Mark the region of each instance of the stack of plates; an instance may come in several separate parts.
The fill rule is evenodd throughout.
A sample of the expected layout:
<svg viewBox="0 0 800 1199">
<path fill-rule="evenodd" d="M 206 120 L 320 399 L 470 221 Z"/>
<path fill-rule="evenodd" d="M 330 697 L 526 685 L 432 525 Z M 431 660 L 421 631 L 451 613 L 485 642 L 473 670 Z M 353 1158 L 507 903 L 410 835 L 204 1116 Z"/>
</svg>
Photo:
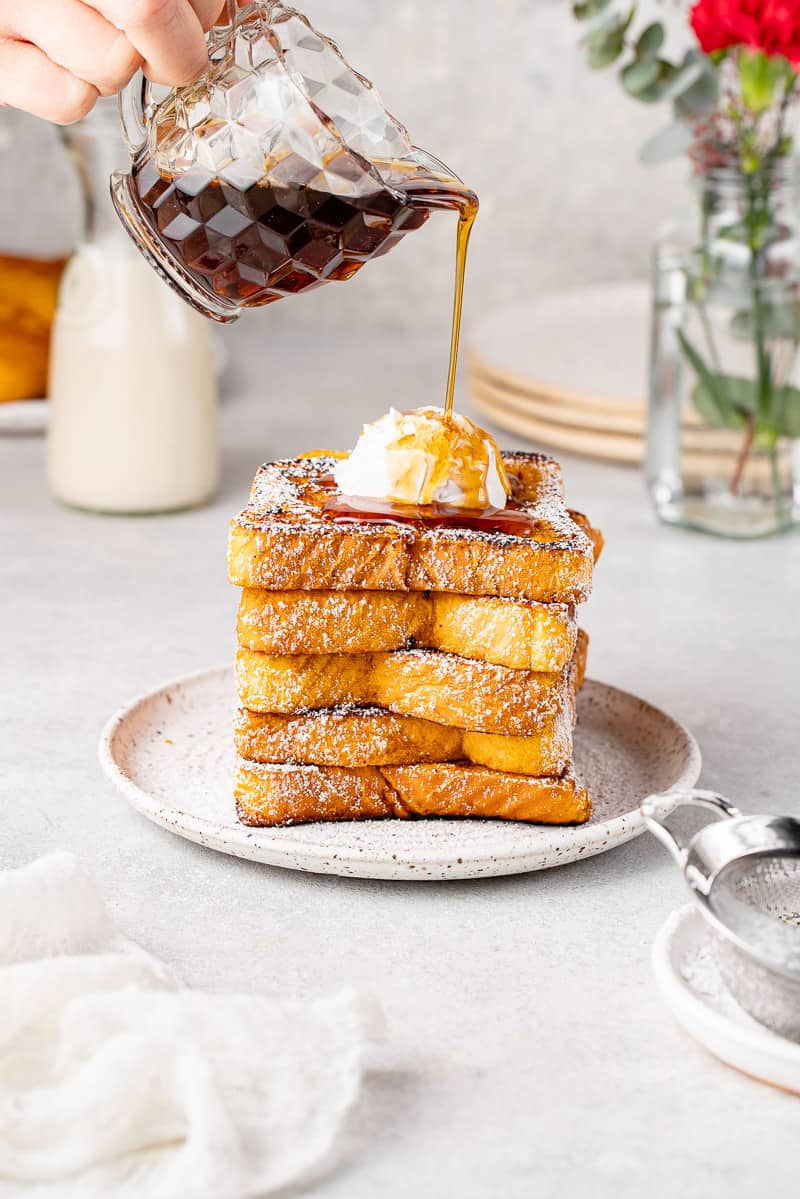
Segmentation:
<svg viewBox="0 0 800 1199">
<path fill-rule="evenodd" d="M 490 315 L 475 327 L 469 353 L 471 392 L 475 406 L 496 425 L 519 436 L 553 448 L 618 462 L 639 463 L 643 458 L 646 417 L 645 398 L 649 333 L 649 290 L 645 284 L 624 284 L 550 293 L 527 305 L 518 304 Z"/>
</svg>

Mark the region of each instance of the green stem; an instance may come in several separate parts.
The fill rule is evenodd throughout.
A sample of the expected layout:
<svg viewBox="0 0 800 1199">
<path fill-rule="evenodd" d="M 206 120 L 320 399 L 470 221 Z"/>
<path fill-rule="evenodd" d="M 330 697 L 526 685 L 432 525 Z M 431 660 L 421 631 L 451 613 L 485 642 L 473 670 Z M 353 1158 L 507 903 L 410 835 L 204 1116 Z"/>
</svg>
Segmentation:
<svg viewBox="0 0 800 1199">
<path fill-rule="evenodd" d="M 731 496 L 737 496 L 739 491 L 744 471 L 752 446 L 755 434 L 756 422 L 755 415 L 751 414 L 748 418 L 747 429 L 737 460 L 734 472 L 729 488 Z"/>
</svg>

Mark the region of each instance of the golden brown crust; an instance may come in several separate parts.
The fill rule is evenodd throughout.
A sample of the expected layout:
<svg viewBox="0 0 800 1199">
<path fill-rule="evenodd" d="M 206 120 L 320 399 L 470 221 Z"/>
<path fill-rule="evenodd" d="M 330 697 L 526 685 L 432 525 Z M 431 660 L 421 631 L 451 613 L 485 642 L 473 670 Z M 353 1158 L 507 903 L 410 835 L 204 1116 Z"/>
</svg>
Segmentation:
<svg viewBox="0 0 800 1199">
<path fill-rule="evenodd" d="M 274 655 L 385 652 L 419 647 L 433 649 L 517 669 L 556 672 L 572 658 L 577 638 L 577 624 L 572 606 L 493 597 L 462 596 L 420 592 L 274 591 L 256 588 L 242 590 L 237 623 L 238 642 L 243 648 Z"/>
<path fill-rule="evenodd" d="M 278 462 L 263 466 L 257 474 L 248 507 L 232 522 L 229 543 L 229 577 L 234 584 L 282 591 L 299 590 L 434 591 L 466 595 L 484 595 L 576 604 L 589 596 L 595 552 L 594 542 L 563 506 L 560 469 L 555 461 L 542 455 L 504 454 L 504 461 L 514 484 L 515 500 L 530 514 L 535 526 L 531 535 L 515 536 L 465 530 L 369 522 L 335 523 L 323 515 L 322 507 L 329 494 L 320 482 L 332 472 L 335 461 L 325 457 Z"/>
<path fill-rule="evenodd" d="M 473 731 L 522 736 L 534 734 L 555 718 L 569 695 L 569 670 L 551 673 L 516 670 L 428 650 L 401 651 L 385 654 L 272 656 L 239 649 L 236 662 L 239 696 L 242 707 L 255 712 L 291 713 L 350 704 L 385 707 L 391 711 Z"/>
<path fill-rule="evenodd" d="M 263 765 L 237 760 L 235 797 L 240 821 L 252 827 L 280 826 L 320 821 L 421 817 L 445 817 L 502 819 L 553 824 L 583 823 L 591 816 L 591 805 L 587 791 L 569 770 L 559 778 L 533 778 L 489 770 L 479 766 L 460 763 L 426 764 L 394 767 L 350 769 L 338 767 Z"/>
</svg>

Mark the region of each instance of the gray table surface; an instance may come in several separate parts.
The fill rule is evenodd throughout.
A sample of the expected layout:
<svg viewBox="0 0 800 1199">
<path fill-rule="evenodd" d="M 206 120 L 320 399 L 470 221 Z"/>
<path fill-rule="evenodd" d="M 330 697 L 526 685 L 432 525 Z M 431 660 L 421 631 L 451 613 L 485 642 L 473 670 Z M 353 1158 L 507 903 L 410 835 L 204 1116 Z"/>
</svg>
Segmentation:
<svg viewBox="0 0 800 1199">
<path fill-rule="evenodd" d="M 224 480 L 218 501 L 204 510 L 162 518 L 102 518 L 59 508 L 46 493 L 41 439 L 0 438 L 0 621 L 3 669 L 0 702 L 0 866 L 18 865 L 57 847 L 73 850 L 90 863 L 124 931 L 178 968 L 194 987 L 314 996 L 350 983 L 377 993 L 385 1006 L 390 1034 L 337 1163 L 304 1193 L 348 1199 L 500 1195 L 507 1199 L 594 1196 L 795 1196 L 800 1102 L 719 1065 L 677 1027 L 657 994 L 649 968 L 650 945 L 667 915 L 684 900 L 680 881 L 661 849 L 646 837 L 601 857 L 535 875 L 466 883 L 389 884 L 297 874 L 223 857 L 172 837 L 134 813 L 104 781 L 97 766 L 96 741 L 102 722 L 122 701 L 168 677 L 223 661 L 232 654 L 235 594 L 225 581 L 226 519 L 240 506 L 258 461 L 315 446 L 348 446 L 362 422 L 388 407 L 439 401 L 442 347 L 375 336 L 353 345 L 280 339 L 253 325 L 229 337 L 236 356 L 222 413 Z M 799 540 L 795 535 L 745 546 L 657 527 L 636 471 L 564 459 L 569 501 L 592 514 L 608 542 L 584 622 L 592 634 L 590 672 L 664 707 L 692 727 L 704 751 L 704 780 L 754 810 L 796 810 Z"/>
</svg>

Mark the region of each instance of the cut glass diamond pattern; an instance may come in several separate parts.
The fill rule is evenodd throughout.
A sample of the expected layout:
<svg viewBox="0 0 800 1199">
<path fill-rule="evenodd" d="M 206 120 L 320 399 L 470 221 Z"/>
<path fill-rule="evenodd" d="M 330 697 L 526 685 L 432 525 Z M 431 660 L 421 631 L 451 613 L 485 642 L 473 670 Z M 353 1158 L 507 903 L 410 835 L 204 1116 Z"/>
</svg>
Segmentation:
<svg viewBox="0 0 800 1199">
<path fill-rule="evenodd" d="M 404 189 L 419 161 L 403 126 L 387 113 L 374 86 L 349 67 L 337 47 L 314 30 L 303 16 L 280 3 L 257 0 L 240 9 L 236 27 L 217 27 L 209 36 L 209 69 L 200 81 L 173 93 L 150 114 L 148 151 L 134 168 L 137 191 L 146 216 L 185 268 L 217 294 L 243 304 L 260 304 L 353 275 L 369 258 L 385 252 L 428 218 L 428 210 L 412 204 Z"/>
</svg>

